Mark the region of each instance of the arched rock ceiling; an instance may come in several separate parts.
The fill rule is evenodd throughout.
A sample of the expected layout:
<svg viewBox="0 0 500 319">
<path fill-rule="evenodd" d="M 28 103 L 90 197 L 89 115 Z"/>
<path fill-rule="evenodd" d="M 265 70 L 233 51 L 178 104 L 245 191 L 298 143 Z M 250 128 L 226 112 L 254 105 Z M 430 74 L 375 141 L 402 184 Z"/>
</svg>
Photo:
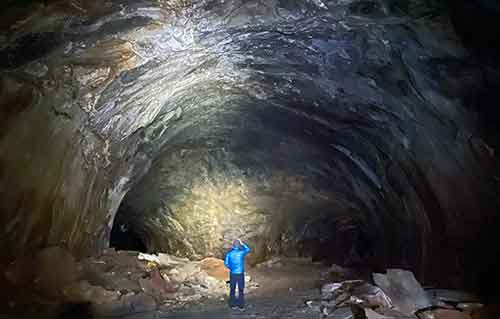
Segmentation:
<svg viewBox="0 0 500 319">
<path fill-rule="evenodd" d="M 445 272 L 455 283 L 482 258 L 476 246 L 490 238 L 484 228 L 495 216 L 497 205 L 493 150 L 481 140 L 471 99 L 482 85 L 483 73 L 463 49 L 442 6 L 428 1 L 327 1 L 178 1 L 77 1 L 36 6 L 7 15 L 13 24 L 0 36 L 1 92 L 0 167 L 3 253 L 8 256 L 52 244 L 64 244 L 80 255 L 106 247 L 114 215 L 128 190 L 124 203 L 130 215 L 122 221 L 135 224 L 152 249 L 166 249 L 193 256 L 220 253 L 229 237 L 243 235 L 256 247 L 256 256 L 283 251 L 334 254 L 355 241 L 367 263 L 413 267 L 421 277 L 438 277 Z"/>
</svg>

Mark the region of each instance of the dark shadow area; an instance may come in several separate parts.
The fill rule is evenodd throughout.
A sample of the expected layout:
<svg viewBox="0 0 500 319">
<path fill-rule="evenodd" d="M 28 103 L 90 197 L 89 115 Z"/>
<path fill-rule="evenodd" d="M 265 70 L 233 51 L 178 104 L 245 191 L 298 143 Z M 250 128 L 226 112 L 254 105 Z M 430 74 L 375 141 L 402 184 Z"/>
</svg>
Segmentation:
<svg viewBox="0 0 500 319">
<path fill-rule="evenodd" d="M 469 53 L 481 69 L 483 83 L 467 103 L 468 107 L 477 109 L 477 111 L 481 134 L 488 145 L 490 153 L 495 154 L 500 146 L 500 136 L 498 128 L 500 123 L 500 110 L 498 106 L 498 93 L 500 89 L 500 28 L 499 24 L 500 18 L 500 7 L 498 1 L 481 0 L 475 1 L 461 1 L 449 1 L 451 17 L 456 31 L 462 40 Z M 486 298 L 494 299 L 499 297 L 500 276 L 498 276 L 498 270 L 500 266 L 500 248 L 491 234 L 498 233 L 499 216 L 491 220 L 489 225 L 483 228 L 476 241 L 469 243 L 470 250 L 476 252 L 476 258 L 470 258 L 475 262 L 483 265 L 479 278 L 477 289 L 483 293 Z M 498 171 L 498 160 L 494 169 Z"/>
<path fill-rule="evenodd" d="M 130 250 L 142 252 L 148 252 L 147 246 L 144 240 L 138 233 L 134 225 L 127 222 L 125 217 L 124 217 L 127 213 L 127 209 L 122 206 L 121 205 L 119 209 L 112 228 L 110 238 L 110 246 L 118 250 Z"/>
</svg>

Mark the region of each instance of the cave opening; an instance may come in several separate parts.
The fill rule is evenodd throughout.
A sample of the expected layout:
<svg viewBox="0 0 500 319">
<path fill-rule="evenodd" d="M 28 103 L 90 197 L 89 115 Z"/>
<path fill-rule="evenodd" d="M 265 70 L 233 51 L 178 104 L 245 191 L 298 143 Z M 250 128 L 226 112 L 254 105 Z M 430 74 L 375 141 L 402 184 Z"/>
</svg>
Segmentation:
<svg viewBox="0 0 500 319">
<path fill-rule="evenodd" d="M 127 211 L 127 207 L 122 204 L 117 211 L 115 219 L 110 233 L 109 246 L 117 250 L 140 251 L 138 252 L 148 253 L 149 251 L 147 245 L 147 239 L 145 238 L 146 234 L 138 230 L 136 224 L 128 222 L 126 216 L 128 215 Z"/>
</svg>

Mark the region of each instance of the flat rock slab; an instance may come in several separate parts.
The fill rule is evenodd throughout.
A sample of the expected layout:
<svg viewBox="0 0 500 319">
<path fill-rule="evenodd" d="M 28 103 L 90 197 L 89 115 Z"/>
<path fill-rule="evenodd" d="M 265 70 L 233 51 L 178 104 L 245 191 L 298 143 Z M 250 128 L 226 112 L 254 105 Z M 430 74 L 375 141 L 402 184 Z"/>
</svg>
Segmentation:
<svg viewBox="0 0 500 319">
<path fill-rule="evenodd" d="M 373 274 L 373 278 L 376 285 L 380 287 L 391 300 L 395 308 L 405 314 L 411 314 L 418 310 L 431 306 L 430 299 L 421 286 L 415 278 L 412 272 L 399 269 L 388 269 L 386 274 Z"/>
<path fill-rule="evenodd" d="M 389 297 L 378 287 L 372 285 L 360 280 L 351 280 L 338 283 L 332 283 L 324 285 L 321 290 L 323 302 L 326 306 L 335 308 L 340 307 L 344 307 L 350 304 L 361 305 L 365 307 L 385 307 L 389 308 L 393 306 Z"/>
</svg>

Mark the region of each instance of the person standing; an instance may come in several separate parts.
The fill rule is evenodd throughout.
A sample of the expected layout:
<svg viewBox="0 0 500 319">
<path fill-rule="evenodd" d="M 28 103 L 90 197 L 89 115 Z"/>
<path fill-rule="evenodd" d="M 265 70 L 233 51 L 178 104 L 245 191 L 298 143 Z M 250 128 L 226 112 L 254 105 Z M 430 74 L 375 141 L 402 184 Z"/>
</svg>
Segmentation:
<svg viewBox="0 0 500 319">
<path fill-rule="evenodd" d="M 243 310 L 245 305 L 244 296 L 245 279 L 244 272 L 244 266 L 245 256 L 250 252 L 250 248 L 239 239 L 238 239 L 233 242 L 231 250 L 226 254 L 224 262 L 225 266 L 230 270 L 230 289 L 229 306 L 233 309 L 239 308 L 239 309 Z M 236 287 L 238 287 L 238 296 L 236 299 Z"/>
</svg>

